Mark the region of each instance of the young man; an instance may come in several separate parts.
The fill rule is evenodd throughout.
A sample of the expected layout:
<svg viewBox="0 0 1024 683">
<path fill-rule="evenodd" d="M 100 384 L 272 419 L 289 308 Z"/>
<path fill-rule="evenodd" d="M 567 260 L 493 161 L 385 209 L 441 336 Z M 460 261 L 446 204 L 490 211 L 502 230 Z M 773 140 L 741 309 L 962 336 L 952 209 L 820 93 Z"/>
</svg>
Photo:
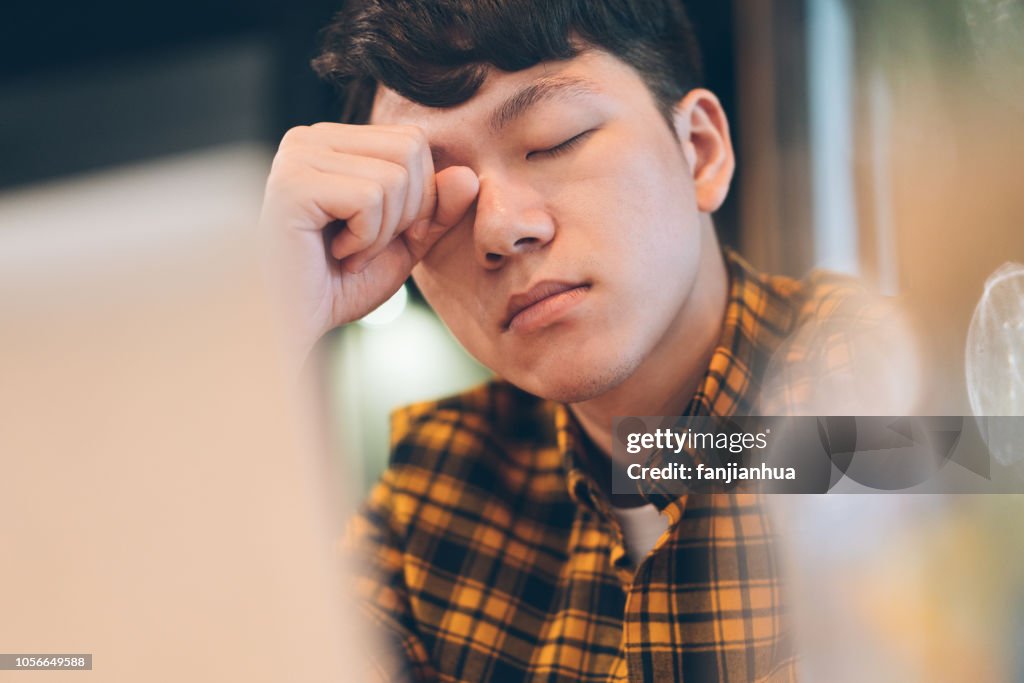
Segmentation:
<svg viewBox="0 0 1024 683">
<path fill-rule="evenodd" d="M 495 680 L 780 681 L 794 678 L 794 663 L 785 632 L 770 533 L 757 498 L 741 494 L 611 496 L 612 417 L 628 415 L 733 415 L 757 411 L 767 362 L 801 320 L 836 308 L 842 291 L 824 279 L 806 283 L 760 275 L 717 242 L 710 216 L 726 198 L 735 165 L 726 117 L 715 95 L 701 88 L 695 41 L 681 6 L 673 0 L 496 0 L 369 0 L 350 5 L 330 28 L 316 68 L 346 94 L 345 123 L 295 128 L 284 137 L 268 183 L 263 223 L 276 233 L 290 276 L 290 301 L 303 351 L 328 329 L 357 319 L 391 296 L 411 273 L 426 299 L 466 349 L 502 379 L 464 395 L 407 409 L 395 416 L 393 461 L 352 528 L 352 543 L 370 557 L 358 587 L 371 617 L 395 640 L 398 656 L 382 664 L 385 679 Z"/>
</svg>

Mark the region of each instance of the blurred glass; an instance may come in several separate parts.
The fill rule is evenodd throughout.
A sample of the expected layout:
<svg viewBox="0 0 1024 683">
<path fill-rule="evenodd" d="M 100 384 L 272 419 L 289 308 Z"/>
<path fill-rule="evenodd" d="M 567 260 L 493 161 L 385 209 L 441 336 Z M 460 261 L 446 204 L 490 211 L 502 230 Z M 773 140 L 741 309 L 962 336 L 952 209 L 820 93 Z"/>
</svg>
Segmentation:
<svg viewBox="0 0 1024 683">
<path fill-rule="evenodd" d="M 1024 261 L 1024 194 L 1019 190 L 1024 161 L 1024 3 L 1017 0 L 941 0 L 918 2 L 807 0 L 809 32 L 820 26 L 849 32 L 850 128 L 850 154 L 828 157 L 849 170 L 854 195 L 855 261 L 863 280 L 879 292 L 898 295 L 916 336 L 921 388 L 912 411 L 917 414 L 955 415 L 1001 413 L 1016 405 L 1019 376 L 1021 300 L 1015 272 L 997 269 L 1007 261 Z M 784 538 L 784 560 L 807 681 L 1024 681 L 1024 557 L 1020 551 L 1024 528 L 1024 500 L 1019 496 L 775 496 L 770 502 Z M 800 232 L 781 232 L 776 243 L 781 250 L 803 238 Z M 817 103 L 781 99 L 781 115 Z M 821 39 L 809 38 L 807 57 L 813 72 Z M 1011 434 L 1005 454 L 1020 455 L 1022 438 Z M 791 141 L 767 141 L 793 152 Z M 816 192 L 810 201 L 827 201 L 829 195 Z M 809 97 L 835 94 L 811 88 Z M 829 234 L 816 226 L 817 239 Z"/>
</svg>

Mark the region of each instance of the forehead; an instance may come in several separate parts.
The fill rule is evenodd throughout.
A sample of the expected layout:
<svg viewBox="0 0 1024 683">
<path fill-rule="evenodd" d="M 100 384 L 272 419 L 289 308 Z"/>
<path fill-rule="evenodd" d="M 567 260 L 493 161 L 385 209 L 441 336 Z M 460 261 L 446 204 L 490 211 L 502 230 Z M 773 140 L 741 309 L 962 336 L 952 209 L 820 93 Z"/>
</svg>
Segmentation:
<svg viewBox="0 0 1024 683">
<path fill-rule="evenodd" d="M 635 96 L 637 87 L 647 90 L 634 70 L 616 57 L 597 49 L 587 49 L 569 60 L 542 62 L 530 68 L 515 72 L 505 72 L 491 68 L 478 92 L 466 102 L 451 108 L 433 108 L 416 103 L 383 86 L 378 87 L 369 123 L 386 125 L 409 124 L 423 127 L 429 134 L 451 128 L 471 126 L 495 132 L 539 100 L 567 100 L 586 96 L 628 99 Z"/>
</svg>

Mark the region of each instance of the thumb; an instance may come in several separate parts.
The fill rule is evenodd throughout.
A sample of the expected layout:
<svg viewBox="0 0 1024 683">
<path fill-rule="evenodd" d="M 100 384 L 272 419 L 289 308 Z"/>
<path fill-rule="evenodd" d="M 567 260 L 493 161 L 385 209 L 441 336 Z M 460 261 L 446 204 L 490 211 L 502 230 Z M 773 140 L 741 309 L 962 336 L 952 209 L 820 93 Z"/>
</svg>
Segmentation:
<svg viewBox="0 0 1024 683">
<path fill-rule="evenodd" d="M 437 202 L 433 219 L 433 223 L 444 228 L 454 227 L 464 216 L 477 196 L 480 184 L 477 176 L 470 168 L 462 166 L 453 166 L 442 171 L 435 176 L 435 184 L 437 196 Z"/>
<path fill-rule="evenodd" d="M 477 198 L 480 184 L 477 176 L 470 168 L 462 166 L 453 166 L 443 170 L 435 176 L 436 202 L 434 214 L 431 219 L 422 221 L 405 233 L 408 239 L 408 245 L 416 261 L 422 259 L 434 244 L 449 230 L 461 221 Z"/>
</svg>

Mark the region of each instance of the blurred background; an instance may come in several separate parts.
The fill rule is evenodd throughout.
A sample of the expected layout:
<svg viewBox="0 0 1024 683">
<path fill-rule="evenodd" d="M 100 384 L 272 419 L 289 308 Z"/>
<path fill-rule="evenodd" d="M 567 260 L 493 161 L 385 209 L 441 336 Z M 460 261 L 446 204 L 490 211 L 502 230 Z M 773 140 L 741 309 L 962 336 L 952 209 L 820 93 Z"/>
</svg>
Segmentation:
<svg viewBox="0 0 1024 683">
<path fill-rule="evenodd" d="M 719 94 L 731 118 L 739 159 L 738 175 L 728 202 L 715 217 L 720 236 L 761 268 L 798 277 L 817 266 L 857 274 L 880 293 L 901 296 L 918 332 L 925 385 L 919 393 L 918 412 L 961 414 L 968 409 L 963 363 L 967 326 L 986 277 L 1005 261 L 1024 261 L 1024 208 L 1017 188 L 1024 143 L 1024 10 L 1019 0 L 939 0 L 927 3 L 831 0 L 735 0 L 689 3 L 703 46 L 709 86 Z M 221 223 L 245 224 L 258 211 L 263 181 L 279 136 L 291 126 L 336 118 L 337 99 L 307 66 L 316 51 L 317 33 L 337 8 L 331 0 L 286 4 L 281 1 L 181 3 L 155 8 L 111 0 L 94 5 L 19 3 L 0 29 L 0 215 L 5 233 L 53 219 L 53 206 L 115 197 L 125 215 L 138 215 L 137 233 L 144 233 L 146 217 L 174 206 L 199 223 L 209 214 Z M 379 317 L 333 334 L 324 342 L 330 354 L 333 409 L 349 418 L 334 423 L 361 426 L 336 434 L 341 451 L 351 454 L 364 486 L 374 481 L 386 462 L 386 414 L 394 406 L 455 391 L 485 378 L 488 373 L 467 358 L 411 290 Z M 138 193 L 129 183 L 149 173 L 163 174 L 164 198 Z M 186 180 L 208 170 L 200 197 Z M 367 381 L 387 368 L 402 381 Z"/>
<path fill-rule="evenodd" d="M 926 3 L 877 0 L 708 0 L 688 3 L 704 48 L 709 86 L 719 94 L 731 118 L 740 166 L 731 196 L 715 220 L 721 237 L 760 268 L 800 277 L 818 266 L 857 275 L 878 293 L 899 297 L 913 332 L 922 372 L 913 391 L 916 414 L 969 414 L 971 406 L 965 380 L 968 328 L 989 276 L 1006 262 L 1024 262 L 1024 194 L 1019 190 L 1024 152 L 1024 0 L 931 0 Z M 291 126 L 336 118 L 337 101 L 307 66 L 316 51 L 316 34 L 337 8 L 333 1 L 221 0 L 150 5 L 110 0 L 98 3 L 17 3 L 0 23 L 0 246 L 5 268 L 76 280 L 74 265 L 134 264 L 125 277 L 146 275 L 145 254 L 205 254 L 206 273 L 245 242 L 258 214 L 264 180 L 280 135 Z M 827 640 L 808 664 L 813 680 L 858 680 L 858 646 L 884 653 L 889 680 L 1024 680 L 1023 507 L 1016 498 L 966 500 L 890 497 L 883 501 L 787 501 L 780 511 L 799 532 L 789 552 L 810 633 Z M 387 413 L 398 405 L 451 393 L 486 379 L 489 374 L 462 351 L 413 290 L 405 289 L 374 314 L 323 339 L 329 451 L 354 496 L 362 496 L 387 463 Z M 988 362 L 979 383 L 1006 389 L 986 406 L 1008 410 L 1024 395 L 1024 379 L 1012 353 Z M 1019 335 L 1020 301 L 1001 301 L 1001 328 Z M 7 277 L 0 303 L 25 305 L 23 281 Z M 11 317 L 0 320 L 0 339 L 13 337 Z M 104 300 L 83 299 L 80 310 L 103 309 Z M 844 677 L 827 670 L 835 661 L 850 669 Z"/>
</svg>

